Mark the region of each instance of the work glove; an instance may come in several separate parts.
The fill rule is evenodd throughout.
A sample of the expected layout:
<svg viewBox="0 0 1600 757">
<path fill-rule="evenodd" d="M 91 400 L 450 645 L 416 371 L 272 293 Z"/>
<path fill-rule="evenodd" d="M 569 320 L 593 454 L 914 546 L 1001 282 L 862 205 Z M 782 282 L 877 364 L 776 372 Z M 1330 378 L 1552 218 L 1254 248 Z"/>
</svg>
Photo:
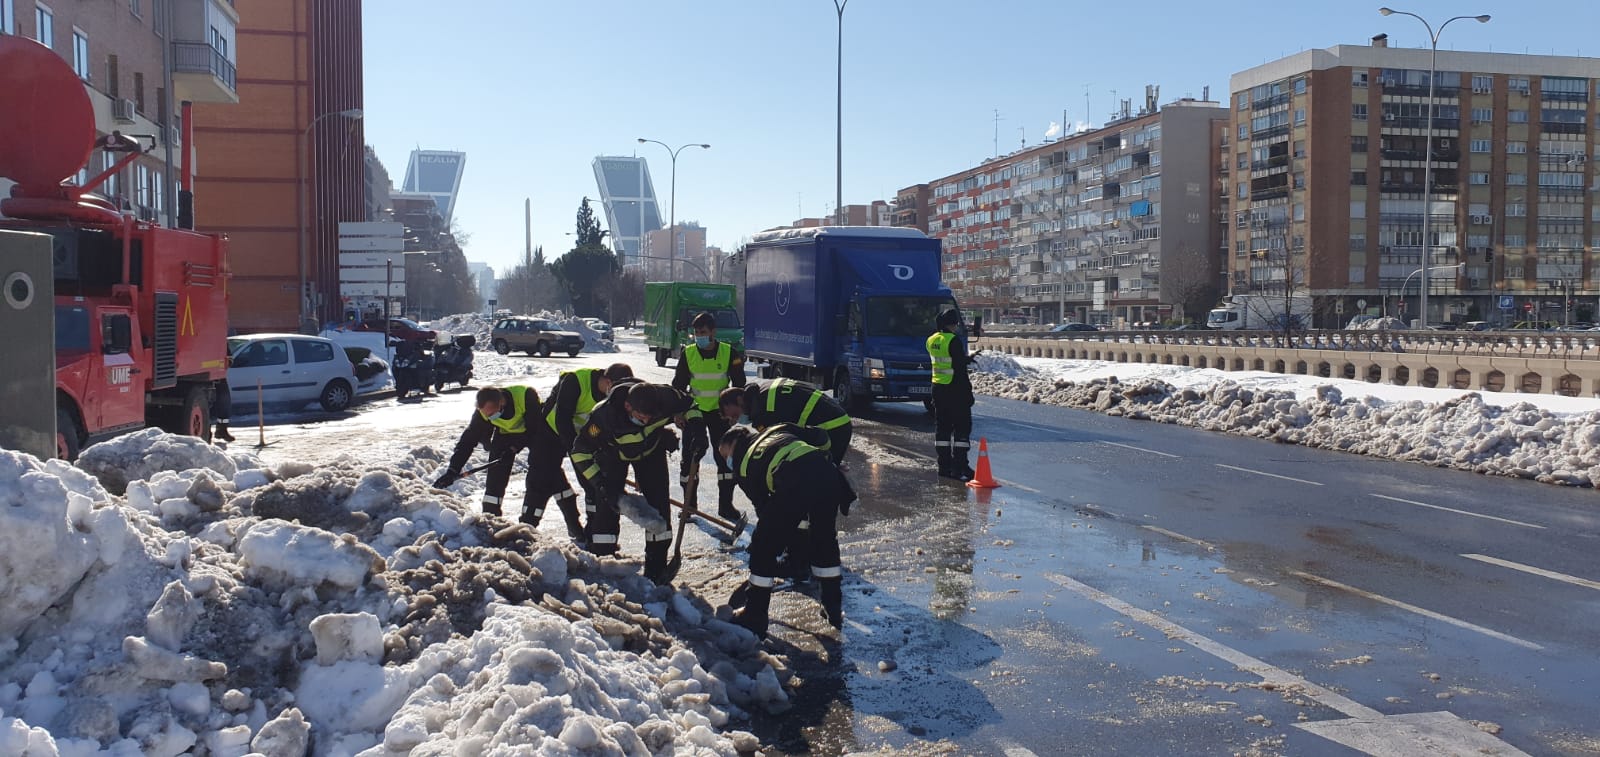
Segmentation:
<svg viewBox="0 0 1600 757">
<path fill-rule="evenodd" d="M 663 434 L 663 440 L 667 449 L 677 448 L 681 442 L 676 432 L 670 429 L 664 428 L 657 433 Z"/>
<path fill-rule="evenodd" d="M 460 475 L 458 471 L 452 470 L 447 470 L 435 480 L 433 484 L 434 488 L 444 489 L 460 479 Z"/>
<path fill-rule="evenodd" d="M 839 510 L 842 515 L 849 516 L 851 505 L 858 500 L 858 496 L 847 479 L 840 475 L 842 490 L 840 494 Z"/>
</svg>

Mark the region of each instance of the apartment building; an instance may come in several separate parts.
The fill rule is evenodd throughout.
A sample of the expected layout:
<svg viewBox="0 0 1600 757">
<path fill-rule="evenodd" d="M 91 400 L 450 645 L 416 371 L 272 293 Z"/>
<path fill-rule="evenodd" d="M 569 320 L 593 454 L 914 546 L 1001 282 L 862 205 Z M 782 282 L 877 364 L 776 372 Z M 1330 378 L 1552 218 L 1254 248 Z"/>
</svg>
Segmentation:
<svg viewBox="0 0 1600 757">
<path fill-rule="evenodd" d="M 699 280 L 706 256 L 707 244 L 707 230 L 696 221 L 679 221 L 675 226 L 676 239 L 674 244 L 674 228 L 663 228 L 646 232 L 643 236 L 640 251 L 647 280 Z M 705 276 L 712 276 L 708 271 Z"/>
<path fill-rule="evenodd" d="M 1594 201 L 1595 100 L 1600 99 L 1600 59 L 1440 50 L 1433 85 L 1433 120 L 1428 122 L 1430 50 L 1391 48 L 1381 35 L 1370 44 L 1305 51 L 1232 76 L 1231 124 L 1222 141 L 1221 183 L 1228 202 L 1230 288 L 1236 293 L 1293 289 L 1314 296 L 1317 326 L 1334 326 L 1359 313 L 1417 319 L 1425 249 L 1429 263 L 1429 323 L 1478 320 L 1593 320 L 1600 269 L 1593 258 L 1600 243 L 1600 212 Z M 1433 135 L 1431 192 L 1424 185 L 1429 127 Z M 1428 239 L 1423 240 L 1423 214 L 1429 215 Z"/>
<path fill-rule="evenodd" d="M 1158 108 L 1153 87 L 1137 115 L 1125 100 L 1121 116 L 1103 127 L 1007 155 L 930 183 L 926 233 L 944 240 L 944 277 L 965 309 L 983 314 L 987 320 L 1054 322 L 1064 319 L 1096 323 L 1136 323 L 1178 318 L 1201 319 L 1221 288 L 1219 202 L 1212 173 L 1218 157 L 1217 134 L 1229 114 L 1216 103 L 1185 98 Z M 901 191 L 896 197 L 915 198 L 916 186 Z"/>
<path fill-rule="evenodd" d="M 97 138 L 116 132 L 136 136 L 148 152 L 100 187 L 97 191 L 143 220 L 170 226 L 176 224 L 176 189 L 183 151 L 179 104 L 183 101 L 228 104 L 237 103 L 233 39 L 238 16 L 231 3 L 219 0 L 0 0 L 0 33 L 28 37 L 55 50 L 82 79 L 94 108 Z M 81 185 L 127 156 L 96 149 L 75 180 Z"/>
<path fill-rule="evenodd" d="M 931 195 L 931 187 L 927 184 L 918 184 L 898 191 L 891 213 L 891 226 L 914 228 L 926 233 Z"/>
<path fill-rule="evenodd" d="M 241 332 L 306 330 L 343 316 L 339 286 L 338 223 L 368 220 L 367 169 L 363 122 L 361 0 L 208 0 L 236 8 L 240 21 L 236 35 L 241 60 L 238 74 L 239 104 L 228 108 L 197 104 L 193 113 L 195 140 L 205 152 L 196 181 L 196 226 L 203 230 L 228 234 L 231 240 L 230 324 Z"/>
</svg>

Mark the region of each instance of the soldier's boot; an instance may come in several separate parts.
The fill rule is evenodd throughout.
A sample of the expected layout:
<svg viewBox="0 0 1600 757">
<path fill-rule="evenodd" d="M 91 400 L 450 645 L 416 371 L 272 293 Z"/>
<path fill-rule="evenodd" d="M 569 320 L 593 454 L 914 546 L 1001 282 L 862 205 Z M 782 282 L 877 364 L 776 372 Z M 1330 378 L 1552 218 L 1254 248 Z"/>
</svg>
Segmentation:
<svg viewBox="0 0 1600 757">
<path fill-rule="evenodd" d="M 733 622 L 751 631 L 760 639 L 766 639 L 769 620 L 769 608 L 772 589 L 768 587 L 749 585 L 745 593 L 744 605 L 733 613 Z"/>
<path fill-rule="evenodd" d="M 665 574 L 668 560 L 668 554 L 671 544 L 671 532 L 666 532 L 664 540 L 648 540 L 645 546 L 644 576 L 653 582 L 659 584 L 664 583 L 666 578 Z"/>
<path fill-rule="evenodd" d="M 229 432 L 229 422 L 225 421 L 217 421 L 213 433 L 213 438 L 225 442 L 231 442 L 235 441 L 235 437 Z"/>
<path fill-rule="evenodd" d="M 824 618 L 835 628 L 841 628 L 843 623 L 842 604 L 842 577 L 834 576 L 819 578 L 820 590 L 820 599 Z"/>
</svg>

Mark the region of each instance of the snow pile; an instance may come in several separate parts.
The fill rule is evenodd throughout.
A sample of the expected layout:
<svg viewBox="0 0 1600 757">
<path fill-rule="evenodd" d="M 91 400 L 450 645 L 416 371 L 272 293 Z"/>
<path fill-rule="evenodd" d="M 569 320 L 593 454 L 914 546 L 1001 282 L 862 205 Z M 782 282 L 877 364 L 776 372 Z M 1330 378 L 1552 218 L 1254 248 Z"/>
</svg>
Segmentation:
<svg viewBox="0 0 1600 757">
<path fill-rule="evenodd" d="M 644 581 L 635 563 L 594 557 L 516 524 L 477 515 L 455 495 L 428 487 L 438 454 L 426 449 L 392 467 L 375 468 L 346 457 L 314 469 L 300 462 L 262 468 L 257 460 L 157 432 L 133 434 L 84 451 L 95 476 L 63 463 L 0 450 L 0 754 L 173 754 L 202 749 L 214 754 L 328 754 L 401 755 L 411 751 L 481 753 L 509 747 L 526 753 L 731 754 L 759 747 L 754 737 L 728 728 L 754 708 L 780 711 L 788 705 L 775 664 L 747 631 L 715 618 L 707 601 Z"/>
<path fill-rule="evenodd" d="M 456 335 L 471 334 L 476 338 L 476 349 L 480 351 L 491 350 L 493 325 L 497 319 L 474 313 L 446 316 L 431 322 L 430 328 Z M 551 311 L 542 311 L 530 317 L 551 321 L 561 330 L 577 333 L 585 342 L 584 351 L 591 353 L 614 353 L 620 351 L 613 343 L 605 341 L 600 333 L 589 327 L 581 318 Z"/>
<path fill-rule="evenodd" d="M 1600 485 L 1600 410 L 1563 416 L 1525 402 L 1503 407 L 1486 403 L 1478 393 L 1467 393 L 1443 402 L 1387 401 L 1375 397 L 1347 398 L 1334 386 L 1321 386 L 1312 397 L 1299 398 L 1293 390 L 1248 387 L 1227 378 L 1209 386 L 1177 387 L 1159 379 L 1145 378 L 1123 383 L 1113 376 L 1077 381 L 1045 376 L 1036 370 L 1018 365 L 1018 373 L 974 373 L 972 379 L 977 392 L 1023 401 L 1096 411 L 1109 415 L 1162 422 L 1301 445 L 1551 483 L 1584 486 Z"/>
<path fill-rule="evenodd" d="M 1381 317 L 1365 321 L 1350 327 L 1351 329 L 1356 330 L 1380 331 L 1383 330 L 1406 330 L 1410 328 L 1405 322 L 1398 318 L 1390 317 Z"/>
</svg>

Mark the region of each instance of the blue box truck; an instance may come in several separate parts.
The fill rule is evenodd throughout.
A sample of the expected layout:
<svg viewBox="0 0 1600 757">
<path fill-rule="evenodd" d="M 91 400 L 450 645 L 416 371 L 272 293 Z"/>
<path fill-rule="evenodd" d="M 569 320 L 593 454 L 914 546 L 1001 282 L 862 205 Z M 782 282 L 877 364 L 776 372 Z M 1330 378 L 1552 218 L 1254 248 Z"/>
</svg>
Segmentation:
<svg viewBox="0 0 1600 757">
<path fill-rule="evenodd" d="M 866 410 L 873 401 L 927 401 L 931 396 L 931 374 L 924 340 L 936 330 L 936 316 L 943 310 L 958 308 L 950 290 L 941 280 L 941 242 L 913 229 L 878 227 L 823 227 L 766 232 L 755 237 L 745 250 L 745 349 L 764 378 L 785 377 L 808 381 L 830 390 L 852 413 Z"/>
</svg>

